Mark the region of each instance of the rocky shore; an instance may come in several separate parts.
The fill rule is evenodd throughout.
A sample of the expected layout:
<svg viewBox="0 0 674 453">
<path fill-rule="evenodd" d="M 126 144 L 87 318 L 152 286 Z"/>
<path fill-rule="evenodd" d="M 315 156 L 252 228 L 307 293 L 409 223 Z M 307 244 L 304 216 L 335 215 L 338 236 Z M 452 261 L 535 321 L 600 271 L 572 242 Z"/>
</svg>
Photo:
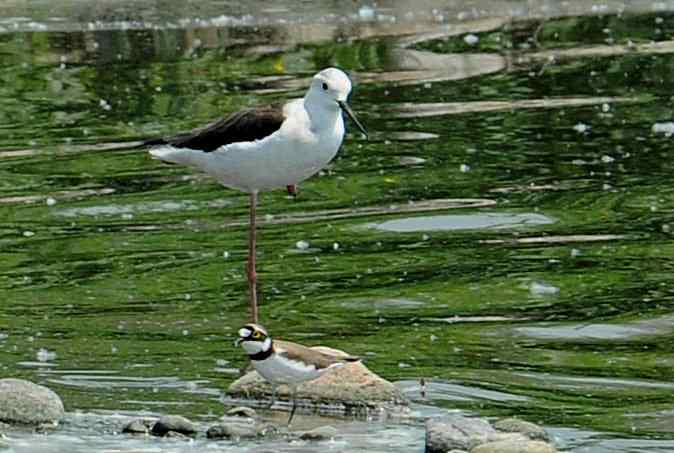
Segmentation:
<svg viewBox="0 0 674 453">
<path fill-rule="evenodd" d="M 289 446 L 294 442 L 318 442 L 335 439 L 345 441 L 347 435 L 340 430 L 342 425 L 332 426 L 328 423 L 309 429 L 292 429 L 284 423 L 273 422 L 248 405 L 229 408 L 220 419 L 206 423 L 193 421 L 181 415 L 163 415 L 159 417 L 143 417 L 127 420 L 117 436 L 187 440 L 200 439 L 204 442 L 215 440 L 228 440 L 232 442 L 281 442 Z M 546 430 L 536 424 L 513 418 L 499 420 L 492 423 L 478 417 L 468 417 L 448 412 L 425 420 L 425 453 L 557 453 Z M 368 410 L 396 405 L 406 408 L 408 401 L 396 387 L 368 370 L 361 364 L 351 364 L 303 386 L 301 396 L 311 410 L 326 403 L 344 409 L 348 413 L 359 406 Z M 60 422 L 65 416 L 64 406 L 59 396 L 46 387 L 18 379 L 1 379 L 0 384 L 0 451 L 12 449 L 12 431 L 29 429 L 40 431 L 47 427 L 58 432 Z M 254 403 L 266 397 L 269 390 L 256 373 L 251 372 L 231 385 L 230 391 L 239 397 L 245 395 L 254 398 L 248 402 Z M 407 417 L 406 423 L 424 420 Z"/>
</svg>

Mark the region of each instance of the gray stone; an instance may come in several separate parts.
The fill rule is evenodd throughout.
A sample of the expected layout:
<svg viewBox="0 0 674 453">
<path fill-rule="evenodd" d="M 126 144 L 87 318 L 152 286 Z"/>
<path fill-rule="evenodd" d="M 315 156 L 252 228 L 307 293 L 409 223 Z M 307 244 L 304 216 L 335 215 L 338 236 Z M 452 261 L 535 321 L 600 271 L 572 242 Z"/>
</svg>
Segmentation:
<svg viewBox="0 0 674 453">
<path fill-rule="evenodd" d="M 249 407 L 239 406 L 240 407 L 235 407 L 227 411 L 226 414 L 228 416 L 255 418 L 257 414 L 255 410 Z"/>
<path fill-rule="evenodd" d="M 197 433 L 198 429 L 196 425 L 185 417 L 177 415 L 167 415 L 161 417 L 153 426 L 151 431 L 152 435 L 163 436 L 172 431 L 187 435 L 191 435 Z"/>
<path fill-rule="evenodd" d="M 507 439 L 488 442 L 475 447 L 469 453 L 557 453 L 557 450 L 551 445 L 545 442 L 539 441 L 533 441 L 526 438 L 527 437 L 517 435 L 518 439 Z"/>
<path fill-rule="evenodd" d="M 135 419 L 125 425 L 122 429 L 122 433 L 137 434 L 148 434 L 152 426 L 152 422 L 148 420 L 142 419 Z"/>
<path fill-rule="evenodd" d="M 314 380 L 306 382 L 298 386 L 297 396 L 299 400 L 305 400 L 316 405 L 325 404 L 342 404 L 348 408 L 380 407 L 384 405 L 408 405 L 408 401 L 401 391 L 392 384 L 369 370 L 360 362 L 353 362 L 329 372 Z M 228 392 L 233 397 L 267 400 L 271 394 L 271 386 L 255 371 L 251 371 L 230 385 Z M 286 385 L 280 385 L 277 390 L 277 399 L 282 400 L 291 400 L 291 391 Z M 315 347 L 314 349 L 336 355 L 346 355 L 343 351 L 322 347 Z"/>
<path fill-rule="evenodd" d="M 0 421 L 12 424 L 25 424 L 29 425 L 52 424 L 58 423 L 64 417 L 64 409 L 63 404 L 59 396 L 48 388 L 25 380 L 8 378 L 9 379 L 0 379 Z"/>
<path fill-rule="evenodd" d="M 182 433 L 175 431 L 169 431 L 162 437 L 168 438 L 184 440 L 191 440 L 191 437 L 188 436 Z"/>
<path fill-rule="evenodd" d="M 514 432 L 522 434 L 532 440 L 550 441 L 548 433 L 541 427 L 533 423 L 513 418 L 508 418 L 499 421 L 494 424 L 494 428 L 499 431 L 506 432 Z"/>
<path fill-rule="evenodd" d="M 478 418 L 469 418 L 454 414 L 450 414 L 439 418 L 431 418 L 426 421 L 426 453 L 444 453 L 453 449 L 464 450 L 468 450 L 488 441 L 497 432 L 485 421 Z"/>
<path fill-rule="evenodd" d="M 212 425 L 208 430 L 206 434 L 209 439 L 239 439 L 254 438 L 261 434 L 260 429 L 254 424 L 234 423 Z"/>
<path fill-rule="evenodd" d="M 311 440 L 313 441 L 328 440 L 332 439 L 336 437 L 338 433 L 337 429 L 331 426 L 322 426 L 303 433 L 298 437 L 303 440 Z"/>
</svg>

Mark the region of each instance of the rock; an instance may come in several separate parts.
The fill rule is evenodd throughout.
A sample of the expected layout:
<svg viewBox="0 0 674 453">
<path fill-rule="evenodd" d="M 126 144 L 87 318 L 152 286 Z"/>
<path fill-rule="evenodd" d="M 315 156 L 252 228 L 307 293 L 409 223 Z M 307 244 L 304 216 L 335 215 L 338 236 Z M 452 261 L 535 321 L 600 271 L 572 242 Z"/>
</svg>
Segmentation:
<svg viewBox="0 0 674 453">
<path fill-rule="evenodd" d="M 534 441 L 520 438 L 516 440 L 500 440 L 488 442 L 480 445 L 470 450 L 470 453 L 557 453 L 556 449 L 548 443 L 540 441 Z"/>
<path fill-rule="evenodd" d="M 206 434 L 209 439 L 239 439 L 254 438 L 261 434 L 261 432 L 255 424 L 234 423 L 225 424 L 221 424 L 213 425 L 208 429 Z"/>
<path fill-rule="evenodd" d="M 548 433 L 541 427 L 533 423 L 513 418 L 508 418 L 499 421 L 494 424 L 494 428 L 499 431 L 506 432 L 513 432 L 522 434 L 532 440 L 550 441 Z"/>
<path fill-rule="evenodd" d="M 151 430 L 152 435 L 163 436 L 172 431 L 187 435 L 191 435 L 197 433 L 198 430 L 196 425 L 185 417 L 176 415 L 167 415 L 161 417 L 153 426 Z"/>
<path fill-rule="evenodd" d="M 148 420 L 144 419 L 135 419 L 125 425 L 122 429 L 122 433 L 137 434 L 149 434 L 150 430 L 152 426 L 152 422 Z"/>
<path fill-rule="evenodd" d="M 30 425 L 51 424 L 56 424 L 64 417 L 64 409 L 62 401 L 58 395 L 46 387 L 21 379 L 7 378 L 9 379 L 0 379 L 0 421 L 12 424 L 26 424 Z"/>
<path fill-rule="evenodd" d="M 226 415 L 229 416 L 255 418 L 257 414 L 255 410 L 249 407 L 239 406 L 240 407 L 235 407 L 227 411 Z"/>
<path fill-rule="evenodd" d="M 184 440 L 191 440 L 191 437 L 176 431 L 169 431 L 162 437 L 168 438 Z"/>
<path fill-rule="evenodd" d="M 319 441 L 322 440 L 329 440 L 334 438 L 338 435 L 337 429 L 331 426 L 322 426 L 300 434 L 300 439 L 305 440 Z"/>
<path fill-rule="evenodd" d="M 408 401 L 402 393 L 391 383 L 385 380 L 369 370 L 360 362 L 353 362 L 331 371 L 316 379 L 304 383 L 298 387 L 297 400 L 308 400 L 315 405 L 328 404 L 343 404 L 347 411 L 354 408 L 379 407 L 386 405 L 407 405 Z M 251 371 L 230 385 L 228 393 L 233 397 L 261 399 L 266 400 L 270 398 L 271 392 L 271 386 L 255 371 Z M 277 399 L 291 400 L 291 391 L 286 385 L 278 386 Z M 343 351 L 322 347 L 315 347 L 314 349 L 336 355 L 346 355 Z"/>
<path fill-rule="evenodd" d="M 476 418 L 469 418 L 458 415 L 453 414 L 438 418 L 431 418 L 426 421 L 426 453 L 444 453 L 453 449 L 464 450 L 468 450 L 488 441 L 496 432 L 487 421 Z"/>
</svg>

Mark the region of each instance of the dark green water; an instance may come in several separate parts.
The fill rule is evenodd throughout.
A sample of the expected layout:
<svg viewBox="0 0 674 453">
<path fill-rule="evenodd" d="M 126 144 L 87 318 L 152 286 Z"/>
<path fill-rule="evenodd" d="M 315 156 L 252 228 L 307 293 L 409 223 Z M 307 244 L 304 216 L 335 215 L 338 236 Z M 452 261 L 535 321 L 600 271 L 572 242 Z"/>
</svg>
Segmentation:
<svg viewBox="0 0 674 453">
<path fill-rule="evenodd" d="M 262 321 L 276 337 L 340 348 L 367 358 L 367 365 L 385 378 L 405 384 L 411 398 L 418 398 L 413 384 L 420 376 L 431 380 L 430 404 L 490 416 L 513 415 L 560 429 L 569 447 L 585 445 L 573 433 L 599 433 L 601 439 L 625 438 L 605 451 L 669 451 L 674 410 L 674 273 L 674 209 L 671 95 L 674 85 L 674 15 L 663 14 L 560 18 L 543 23 L 515 22 L 477 33 L 477 44 L 462 34 L 403 45 L 404 39 L 356 27 L 342 31 L 341 40 L 326 40 L 319 28 L 304 31 L 312 38 L 299 44 L 291 28 L 238 26 L 183 29 L 0 33 L 0 373 L 45 383 L 62 395 L 68 410 L 175 411 L 195 417 L 223 412 L 219 398 L 246 360 L 232 344 L 236 330 L 247 319 L 245 274 L 247 198 L 185 168 L 157 163 L 141 150 L 116 149 L 129 142 L 191 129 L 237 108 L 302 96 L 307 77 L 326 66 L 337 65 L 353 72 L 357 83 L 351 104 L 372 135 L 369 142 L 351 132 L 337 160 L 324 173 L 302 184 L 296 200 L 279 191 L 262 195 L 259 264 Z M 550 51 L 565 50 L 552 61 Z"/>
</svg>

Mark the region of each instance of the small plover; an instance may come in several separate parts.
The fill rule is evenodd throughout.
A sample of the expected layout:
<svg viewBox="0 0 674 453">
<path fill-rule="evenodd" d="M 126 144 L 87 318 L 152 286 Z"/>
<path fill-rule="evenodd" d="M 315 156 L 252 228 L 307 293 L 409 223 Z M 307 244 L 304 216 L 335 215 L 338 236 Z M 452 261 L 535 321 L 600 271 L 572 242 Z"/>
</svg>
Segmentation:
<svg viewBox="0 0 674 453">
<path fill-rule="evenodd" d="M 272 339 L 264 328 L 257 324 L 247 324 L 238 331 L 239 337 L 236 341 L 237 346 L 240 344 L 248 355 L 256 371 L 272 385 L 272 398 L 270 406 L 274 404 L 276 393 L 276 387 L 284 383 L 291 388 L 293 403 L 292 408 L 288 421 L 289 426 L 296 410 L 296 400 L 297 386 L 302 383 L 319 377 L 325 373 L 343 366 L 347 363 L 360 361 L 360 357 L 350 356 L 338 356 L 324 353 L 300 344 Z"/>
</svg>

